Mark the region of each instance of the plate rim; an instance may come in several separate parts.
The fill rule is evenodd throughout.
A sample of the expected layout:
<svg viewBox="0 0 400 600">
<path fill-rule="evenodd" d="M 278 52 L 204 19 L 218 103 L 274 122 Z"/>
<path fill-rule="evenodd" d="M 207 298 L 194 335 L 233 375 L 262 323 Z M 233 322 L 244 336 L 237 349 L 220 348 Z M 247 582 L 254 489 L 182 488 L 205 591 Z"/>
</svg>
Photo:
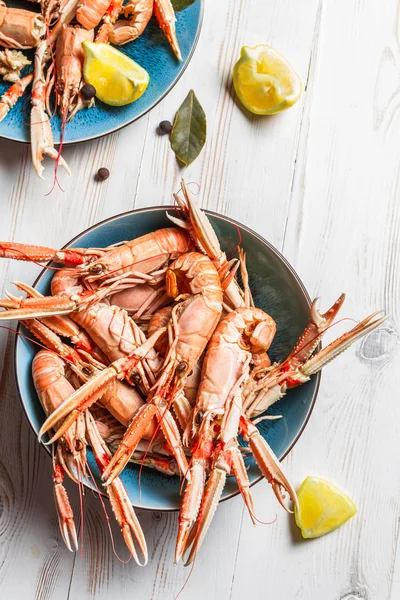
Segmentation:
<svg viewBox="0 0 400 600">
<path fill-rule="evenodd" d="M 281 253 L 278 249 L 262 236 L 250 228 L 244 225 L 240 222 L 232 218 L 217 212 L 206 209 L 201 209 L 208 215 L 214 216 L 234 225 L 242 228 L 248 233 L 257 238 L 261 243 L 265 245 L 281 260 L 293 275 L 309 307 L 311 307 L 311 299 L 303 282 L 300 277 L 290 263 Z M 174 210 L 175 205 L 157 205 L 129 210 L 107 218 L 87 228 L 75 236 L 68 242 L 64 245 L 62 249 L 68 247 L 82 236 L 107 223 L 133 214 L 149 212 Z M 315 375 L 316 383 L 308 411 L 302 422 L 298 432 L 294 439 L 283 454 L 278 459 L 280 463 L 287 457 L 299 440 L 305 430 L 315 406 L 320 387 L 321 377 L 321 370 Z M 37 438 L 37 432 L 28 414 L 24 404 L 17 374 L 17 351 L 19 340 L 19 334 L 17 336 L 14 346 L 13 355 L 14 377 L 18 395 L 26 418 L 36 438 Z M 180 508 L 160 508 L 148 507 L 132 503 L 133 509 L 157 512 L 178 512 Z M 102 495 L 103 497 L 108 499 L 108 495 L 101 489 L 97 489 L 90 483 L 82 482 L 85 487 Z M 46 272 L 46 267 L 52 264 L 50 260 L 37 276 L 32 286 L 35 287 Z M 220 500 L 219 503 L 224 502 L 240 494 L 240 490 L 238 489 Z M 45 449 L 48 456 L 51 457 L 51 451 L 49 446 L 45 445 L 42 440 L 38 440 L 40 446 Z M 263 475 L 261 474 L 250 484 L 250 488 L 254 486 L 264 479 Z M 16 330 L 18 334 L 22 327 L 19 322 Z"/>
<path fill-rule="evenodd" d="M 134 117 L 125 123 L 101 133 L 72 141 L 63 141 L 62 145 L 65 147 L 92 141 L 117 132 L 137 121 L 147 114 L 169 94 L 178 82 L 185 72 L 192 59 L 198 43 L 203 25 L 205 0 L 198 0 L 200 6 L 199 19 L 193 43 L 189 53 L 185 60 L 181 69 L 175 78 L 161 96 L 139 114 Z M 9 136 L 0 133 L 0 140 L 4 140 L 26 145 L 31 145 L 31 141 L 24 140 Z M 54 142 L 55 147 L 56 146 L 60 145 L 60 142 Z"/>
</svg>

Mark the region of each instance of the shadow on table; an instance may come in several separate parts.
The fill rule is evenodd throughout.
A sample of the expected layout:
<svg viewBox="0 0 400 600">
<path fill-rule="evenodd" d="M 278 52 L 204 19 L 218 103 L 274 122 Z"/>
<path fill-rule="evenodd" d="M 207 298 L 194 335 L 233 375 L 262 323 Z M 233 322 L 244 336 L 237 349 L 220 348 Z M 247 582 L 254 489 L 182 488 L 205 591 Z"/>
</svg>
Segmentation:
<svg viewBox="0 0 400 600">
<path fill-rule="evenodd" d="M 15 142 L 1 138 L 0 139 L 0 169 L 6 171 L 10 176 L 10 172 L 20 170 L 21 161 L 24 161 L 30 154 L 30 147 L 27 143 Z"/>
<path fill-rule="evenodd" d="M 5 176 L 7 173 L 7 179 L 17 182 L 19 178 L 26 175 L 32 176 L 32 181 L 41 183 L 36 174 L 32 162 L 30 143 L 16 142 L 0 138 L 0 181 L 4 181 Z M 63 146 L 62 155 L 64 159 L 73 171 L 72 166 L 76 152 L 76 148 L 82 146 L 79 156 L 82 156 L 90 151 L 91 145 L 99 144 L 97 140 L 75 144 L 70 144 Z M 44 170 L 43 175 L 46 181 L 43 185 L 43 190 L 45 194 L 50 190 L 53 181 L 54 175 L 55 160 L 44 155 L 42 163 Z M 58 173 L 58 177 L 63 185 L 64 177 L 68 182 L 69 176 L 60 164 Z M 59 146 L 55 146 L 57 151 Z"/>
</svg>

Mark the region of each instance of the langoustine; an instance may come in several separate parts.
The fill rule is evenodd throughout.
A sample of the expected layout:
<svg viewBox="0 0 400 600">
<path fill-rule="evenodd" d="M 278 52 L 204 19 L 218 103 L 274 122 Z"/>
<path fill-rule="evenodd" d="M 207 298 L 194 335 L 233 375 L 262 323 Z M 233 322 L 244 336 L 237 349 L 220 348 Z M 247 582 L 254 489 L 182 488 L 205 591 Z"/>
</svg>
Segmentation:
<svg viewBox="0 0 400 600">
<path fill-rule="evenodd" d="M 63 485 L 65 471 L 75 482 L 88 472 L 86 461 L 86 435 L 90 443 L 100 469 L 104 468 L 108 461 L 111 454 L 102 439 L 91 416 L 87 413 L 81 414 L 77 422 L 62 435 L 62 442 L 57 444 L 57 449 L 53 451 L 53 470 L 54 492 L 61 534 L 69 550 L 77 549 L 78 544 L 72 509 L 67 494 Z M 53 353 L 42 349 L 34 358 L 32 368 L 34 384 L 46 414 L 51 414 L 54 410 L 74 389 L 67 378 L 63 360 Z M 137 563 L 141 565 L 135 546 L 135 541 L 147 564 L 147 547 L 143 533 L 125 489 L 118 478 L 108 489 L 108 493 L 113 510 L 128 548 Z M 71 453 L 72 459 L 68 457 L 67 452 Z M 73 471 L 78 470 L 77 477 Z"/>
<path fill-rule="evenodd" d="M 267 351 L 274 332 L 274 326 L 264 328 L 269 319 L 263 318 L 264 325 L 250 328 L 243 339 L 242 317 L 247 313 L 260 310 L 248 307 L 233 311 L 221 322 L 207 350 L 192 424 L 195 443 L 192 466 L 196 472 L 187 485 L 181 509 L 176 550 L 176 561 L 189 549 L 186 565 L 193 561 L 206 535 L 224 487 L 227 476 L 232 470 L 254 523 L 254 508 L 250 493 L 246 471 L 238 446 L 237 435 L 242 434 L 261 472 L 270 484 L 279 503 L 287 510 L 284 500 L 285 492 L 297 506 L 297 496 L 278 459 L 257 428 L 256 423 L 266 417 L 259 417 L 290 388 L 302 384 L 355 342 L 383 323 L 387 316 L 373 313 L 335 341 L 313 355 L 322 337 L 332 323 L 344 300 L 343 294 L 336 303 L 324 314 L 318 312 L 316 300 L 312 305 L 310 322 L 286 360 L 270 367 L 262 378 L 258 378 L 259 372 L 251 370 L 252 354 Z M 229 346 L 238 356 L 238 360 L 230 360 L 226 350 Z M 210 465 L 211 469 L 203 494 L 205 476 Z M 217 433 L 211 427 L 217 416 Z M 223 368 L 223 364 L 232 366 L 230 371 Z M 222 381 L 215 389 L 214 381 Z"/>
<path fill-rule="evenodd" d="M 7 7 L 4 2 L 0 2 L 0 46 L 13 49 L 24 50 L 36 47 L 44 36 L 46 28 L 44 19 L 41 14 L 23 9 Z"/>
</svg>

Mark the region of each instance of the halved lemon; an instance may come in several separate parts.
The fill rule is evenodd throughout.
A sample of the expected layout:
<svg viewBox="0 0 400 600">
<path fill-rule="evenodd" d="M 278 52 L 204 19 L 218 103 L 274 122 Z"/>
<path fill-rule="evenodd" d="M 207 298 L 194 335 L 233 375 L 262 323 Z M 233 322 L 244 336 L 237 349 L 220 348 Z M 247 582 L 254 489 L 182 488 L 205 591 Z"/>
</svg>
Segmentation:
<svg viewBox="0 0 400 600">
<path fill-rule="evenodd" d="M 107 44 L 84 41 L 83 47 L 85 58 L 83 71 L 85 81 L 96 88 L 96 97 L 107 104 L 115 106 L 122 106 L 135 101 L 140 98 L 147 88 L 150 77 L 146 70 L 137 63 L 121 52 Z"/>
<path fill-rule="evenodd" d="M 247 109 L 253 113 L 261 115 L 269 115 L 277 113 L 292 106 L 300 97 L 302 90 L 302 84 L 299 76 L 286 59 L 277 51 L 269 45 L 258 45 L 254 47 L 242 46 L 240 58 L 235 65 L 233 73 L 233 81 L 235 90 L 240 100 Z"/>
<path fill-rule="evenodd" d="M 322 478 L 309 476 L 303 482 L 298 491 L 299 509 L 295 508 L 295 519 L 302 532 L 303 538 L 315 538 L 326 534 L 336 529 L 342 525 L 357 513 L 357 509 L 353 501 L 342 491 L 333 484 Z"/>
</svg>

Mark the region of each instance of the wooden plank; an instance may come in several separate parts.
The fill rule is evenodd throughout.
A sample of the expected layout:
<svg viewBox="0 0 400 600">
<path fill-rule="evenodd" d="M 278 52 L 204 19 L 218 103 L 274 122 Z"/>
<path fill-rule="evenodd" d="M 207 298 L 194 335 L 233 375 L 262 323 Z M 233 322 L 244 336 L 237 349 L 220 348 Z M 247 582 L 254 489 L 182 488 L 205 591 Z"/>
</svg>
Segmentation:
<svg viewBox="0 0 400 600">
<path fill-rule="evenodd" d="M 85 228 L 107 217 L 133 208 L 135 199 L 137 177 L 140 167 L 142 149 L 146 136 L 149 117 L 145 116 L 142 120 L 119 132 L 92 142 L 81 144 L 66 148 L 64 153 L 73 173 L 72 178 L 64 177 L 60 172 L 60 183 L 65 192 L 56 186 L 51 194 L 46 196 L 51 188 L 53 174 L 51 161 L 46 174 L 46 181 L 39 180 L 30 167 L 30 156 L 25 146 L 3 142 L 4 153 L 13 151 L 13 167 L 6 173 L 5 182 L 4 197 L 8 199 L 9 206 L 0 225 L 0 237 L 6 239 L 60 246 Z M 111 174 L 108 180 L 101 182 L 95 180 L 96 171 L 103 166 L 109 168 Z M 132 139 L 137 150 L 132 149 Z"/>
<path fill-rule="evenodd" d="M 313 295 L 321 295 L 327 307 L 343 289 L 349 294 L 342 316 L 358 319 L 379 308 L 384 308 L 391 314 L 387 324 L 325 369 L 317 405 L 305 432 L 285 465 L 296 485 L 308 474 L 325 476 L 347 490 L 359 506 L 359 515 L 342 529 L 320 540 L 303 541 L 286 516 L 280 513 L 278 523 L 255 533 L 244 520 L 232 599 L 240 598 L 247 589 L 246 574 L 252 571 L 251 588 L 253 597 L 262 597 L 266 589 L 284 598 L 389 599 L 398 532 L 400 472 L 395 441 L 399 436 L 396 366 L 399 356 L 398 272 L 400 214 L 397 201 L 398 161 L 394 149 L 399 132 L 390 100 L 394 84 L 392 55 L 399 50 L 391 44 L 398 4 L 391 1 L 380 7 L 371 2 L 349 4 L 343 2 L 322 4 L 321 27 L 307 95 L 312 92 L 311 100 L 305 110 L 285 240 L 283 249 Z M 336 327 L 326 338 L 331 340 L 343 331 Z M 276 574 L 268 587 L 263 573 Z M 397 587 L 393 585 L 392 600 L 398 597 Z"/>
<path fill-rule="evenodd" d="M 302 119 L 304 97 L 294 108 L 280 115 L 267 119 L 251 115 L 238 103 L 232 88 L 231 73 L 243 44 L 269 43 L 280 49 L 295 66 L 303 80 L 307 80 L 318 1 L 311 1 L 302 6 L 292 1 L 262 3 L 256 0 L 246 2 L 242 0 L 228 5 L 221 3 L 206 10 L 202 34 L 191 65 L 169 96 L 150 113 L 149 141 L 146 145 L 139 184 L 138 207 L 156 203 L 171 203 L 173 192 L 178 190 L 181 176 L 194 183 L 192 188 L 195 193 L 200 184 L 199 200 L 202 206 L 231 216 L 256 229 L 277 246 L 281 244 L 286 218 L 300 123 Z M 177 164 L 166 136 L 158 138 L 152 135 L 160 120 L 171 119 L 191 87 L 195 91 L 206 112 L 208 126 L 207 143 L 199 158 L 186 170 Z"/>
<path fill-rule="evenodd" d="M 224 570 L 228 570 L 229 577 L 233 578 L 233 567 L 239 531 L 239 519 L 236 519 L 232 536 L 233 544 L 227 544 L 225 532 L 232 527 L 232 508 L 225 504 L 221 506 L 217 526 L 220 536 L 214 536 L 214 544 L 211 557 L 206 552 L 198 557 L 192 573 L 181 565 L 174 566 L 174 542 L 177 524 L 176 514 L 151 513 L 144 511 L 138 511 L 138 515 L 147 539 L 149 550 L 149 564 L 143 569 L 131 562 L 127 565 L 120 562 L 113 553 L 109 537 L 104 527 L 104 516 L 97 500 L 91 498 L 86 505 L 85 516 L 86 539 L 82 561 L 77 557 L 69 597 L 78 600 L 85 598 L 107 599 L 118 595 L 121 600 L 128 600 L 133 594 L 139 599 L 174 598 L 185 585 L 182 597 L 196 597 L 205 586 L 205 573 L 207 572 L 207 594 L 214 600 L 227 597 L 228 589 Z M 127 553 L 116 526 L 112 523 L 117 554 L 122 558 L 126 558 Z M 242 510 L 240 499 L 235 499 L 230 503 L 234 505 L 239 518 Z"/>
</svg>

